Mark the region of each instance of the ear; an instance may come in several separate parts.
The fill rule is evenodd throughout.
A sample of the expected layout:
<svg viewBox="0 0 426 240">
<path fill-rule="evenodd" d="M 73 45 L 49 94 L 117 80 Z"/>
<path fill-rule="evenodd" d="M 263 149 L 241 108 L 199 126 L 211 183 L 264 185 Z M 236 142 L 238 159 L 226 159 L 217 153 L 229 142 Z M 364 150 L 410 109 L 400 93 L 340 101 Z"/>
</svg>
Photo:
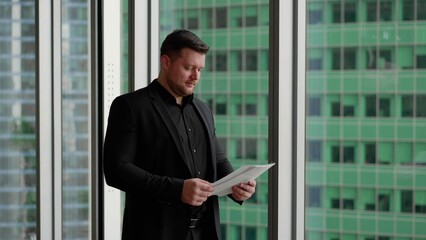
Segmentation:
<svg viewBox="0 0 426 240">
<path fill-rule="evenodd" d="M 170 65 L 171 59 L 166 55 L 162 55 L 160 58 L 161 67 L 166 70 L 168 70 L 168 69 Z"/>
</svg>

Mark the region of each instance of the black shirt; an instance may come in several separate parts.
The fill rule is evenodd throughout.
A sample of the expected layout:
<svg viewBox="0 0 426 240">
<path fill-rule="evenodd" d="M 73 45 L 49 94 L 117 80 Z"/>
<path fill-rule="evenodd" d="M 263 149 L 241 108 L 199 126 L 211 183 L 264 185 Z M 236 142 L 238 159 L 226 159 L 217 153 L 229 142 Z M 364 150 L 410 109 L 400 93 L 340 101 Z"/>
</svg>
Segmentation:
<svg viewBox="0 0 426 240">
<path fill-rule="evenodd" d="M 206 130 L 199 114 L 196 110 L 193 103 L 194 94 L 184 97 L 182 100 L 182 105 L 178 105 L 174 96 L 171 95 L 157 80 L 151 84 L 155 84 L 161 97 L 167 108 L 168 112 L 173 119 L 179 133 L 181 142 L 184 147 L 186 158 L 185 160 L 189 166 L 193 177 L 204 179 L 210 181 L 212 177 L 210 154 Z"/>
</svg>

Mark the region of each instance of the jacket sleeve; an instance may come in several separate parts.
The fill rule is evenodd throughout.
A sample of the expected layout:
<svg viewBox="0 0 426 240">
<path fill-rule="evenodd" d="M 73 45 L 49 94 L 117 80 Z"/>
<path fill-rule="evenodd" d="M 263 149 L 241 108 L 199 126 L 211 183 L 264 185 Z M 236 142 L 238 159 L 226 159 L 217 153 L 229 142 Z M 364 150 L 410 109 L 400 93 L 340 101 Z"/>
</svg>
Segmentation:
<svg viewBox="0 0 426 240">
<path fill-rule="evenodd" d="M 107 129 L 105 137 L 103 152 L 103 164 L 106 183 L 111 186 L 126 192 L 142 194 L 149 198 L 151 197 L 157 200 L 166 201 L 180 201 L 181 194 L 183 186 L 183 180 L 164 176 L 159 176 L 151 173 L 135 165 L 135 160 L 137 156 L 138 146 L 137 137 L 138 139 L 138 124 L 133 110 L 131 105 L 125 97 L 122 96 L 115 99 L 112 104 L 110 110 Z"/>
</svg>

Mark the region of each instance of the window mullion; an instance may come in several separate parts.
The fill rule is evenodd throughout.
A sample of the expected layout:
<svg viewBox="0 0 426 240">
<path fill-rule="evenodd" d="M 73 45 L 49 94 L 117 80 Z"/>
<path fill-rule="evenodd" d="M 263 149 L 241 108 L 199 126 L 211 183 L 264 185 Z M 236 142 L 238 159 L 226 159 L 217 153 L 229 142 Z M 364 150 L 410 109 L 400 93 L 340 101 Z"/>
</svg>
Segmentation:
<svg viewBox="0 0 426 240">
<path fill-rule="evenodd" d="M 37 231 L 38 239 L 53 240 L 53 222 L 53 175 L 52 171 L 53 167 L 53 115 L 52 82 L 52 32 L 51 1 L 47 0 L 41 0 L 37 2 L 36 12 L 37 28 L 37 70 L 37 133 L 38 149 L 37 153 L 38 165 L 38 200 L 38 220 Z"/>
</svg>

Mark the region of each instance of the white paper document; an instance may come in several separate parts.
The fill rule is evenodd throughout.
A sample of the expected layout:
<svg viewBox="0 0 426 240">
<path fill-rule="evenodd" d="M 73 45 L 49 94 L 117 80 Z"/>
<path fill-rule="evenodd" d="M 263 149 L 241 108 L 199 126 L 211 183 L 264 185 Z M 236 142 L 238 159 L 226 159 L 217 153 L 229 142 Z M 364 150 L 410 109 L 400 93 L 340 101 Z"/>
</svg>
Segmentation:
<svg viewBox="0 0 426 240">
<path fill-rule="evenodd" d="M 232 193 L 232 187 L 238 184 L 247 182 L 255 179 L 275 164 L 274 162 L 270 164 L 262 165 L 250 165 L 242 166 L 228 175 L 213 183 L 214 190 L 212 194 L 213 195 L 223 196 Z"/>
</svg>

